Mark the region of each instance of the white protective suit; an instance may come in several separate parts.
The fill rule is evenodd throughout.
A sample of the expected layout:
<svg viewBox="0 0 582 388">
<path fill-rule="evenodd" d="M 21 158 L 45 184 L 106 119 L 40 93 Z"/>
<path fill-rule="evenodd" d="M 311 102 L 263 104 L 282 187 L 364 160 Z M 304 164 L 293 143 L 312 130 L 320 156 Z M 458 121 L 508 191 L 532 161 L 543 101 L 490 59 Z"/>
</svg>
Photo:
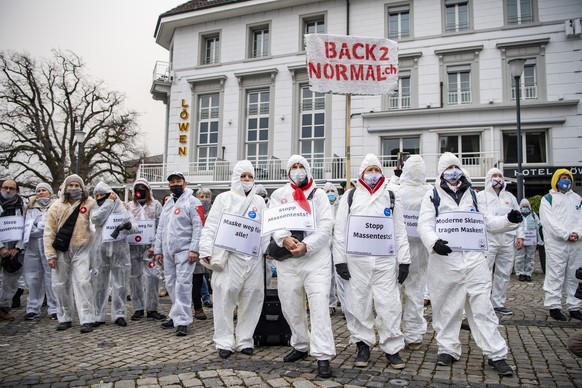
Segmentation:
<svg viewBox="0 0 582 388">
<path fill-rule="evenodd" d="M 49 316 L 57 312 L 57 302 L 52 287 L 52 270 L 49 266 L 44 253 L 44 240 L 43 242 L 44 230 L 48 209 L 54 200 L 50 199 L 49 205 L 45 206 L 36 201 L 36 196 L 30 200 L 26 216 L 28 222 L 32 222 L 29 239 L 24 253 L 23 275 L 29 291 L 26 309 L 26 313 L 33 313 L 38 314 L 40 310 L 46 293 L 47 307 L 47 311 Z"/>
<path fill-rule="evenodd" d="M 399 285 L 397 277 L 399 264 L 410 264 L 410 252 L 402 210 L 402 200 L 395 194 L 394 212 L 390 213 L 391 203 L 385 180 L 378 182 L 372 194 L 362 183 L 361 179 L 356 186 L 351 208 L 348 208 L 348 193 L 343 194 L 338 210 L 334 232 L 333 251 L 335 264 L 347 263 L 351 278 L 344 281 L 346 306 L 344 310 L 350 335 L 350 344 L 362 341 L 371 348 L 377 343 L 374 328 L 378 331 L 380 349 L 388 354 L 395 354 L 404 348 L 404 337 L 400 329 L 402 310 Z M 346 254 L 348 224 L 350 215 L 382 217 L 392 217 L 394 221 L 394 228 L 396 256 L 365 256 Z M 362 178 L 362 173 L 370 166 L 382 167 L 377 157 L 368 153 L 361 164 L 358 176 Z"/>
<path fill-rule="evenodd" d="M 333 259 L 333 239 L 330 243 L 330 247 L 332 250 L 332 279 L 329 298 L 330 302 L 329 303 L 329 308 L 336 308 L 338 300 L 342 306 L 345 304 L 345 293 L 344 284 L 341 278 L 335 270 Z M 336 199 L 332 205 L 333 214 L 334 220 L 334 225 L 340 201 L 340 197 L 336 186 L 331 182 L 326 182 L 323 187 L 323 191 L 327 193 L 331 189 L 336 195 Z"/>
<path fill-rule="evenodd" d="M 204 211 L 201 202 L 193 195 L 191 188 L 186 188 L 177 199 L 174 195 L 168 200 L 163 208 L 156 233 L 154 255 L 163 254 L 164 275 L 166 286 L 172 302 L 169 318 L 173 320 L 174 326 L 187 326 L 193 322 L 192 313 L 192 276 L 196 265 L 201 265 L 198 263 L 190 264 L 188 258 L 190 251 L 198 253 L 200 236 L 203 223 Z"/>
<path fill-rule="evenodd" d="M 515 266 L 514 266 L 516 275 L 520 275 L 531 276 L 534 269 L 534 261 L 537 245 L 542 245 L 541 237 L 539 232 L 539 228 L 541 224 L 539 218 L 531 208 L 530 202 L 525 198 L 520 201 L 520 207 L 526 206 L 530 208 L 530 212 L 527 214 L 522 213 L 523 218 L 522 225 L 525 234 L 526 230 L 531 231 L 535 231 L 536 237 L 536 244 L 530 245 L 524 245 L 523 249 L 516 251 Z"/>
<path fill-rule="evenodd" d="M 307 253 L 300 257 L 294 257 L 277 262 L 278 290 L 284 316 L 291 328 L 292 333 L 291 344 L 297 351 L 308 352 L 318 360 L 329 360 L 335 356 L 335 346 L 329 311 L 329 295 L 331 283 L 331 252 L 329 243 L 332 237 L 333 217 L 332 209 L 326 194 L 321 189 L 317 189 L 312 177 L 309 163 L 305 158 L 299 155 L 291 155 L 287 165 L 287 174 L 295 163 L 301 163 L 304 167 L 311 185 L 302 192 L 306 198 L 315 190 L 311 203 L 315 213 L 316 230 L 312 232 L 305 232 L 304 242 L 307 247 Z M 290 182 L 276 190 L 271 197 L 270 208 L 295 201 L 293 195 L 294 191 Z M 291 235 L 291 231 L 281 230 L 273 233 L 272 237 L 279 246 L 283 246 L 283 240 Z M 309 302 L 311 334 L 309 330 L 305 302 L 306 294 Z"/>
<path fill-rule="evenodd" d="M 516 238 L 524 238 L 523 228 L 521 223 L 513 224 L 496 228 L 495 224 L 487 224 L 488 250 L 486 254 L 489 268 L 492 272 L 493 278 L 491 300 L 494 308 L 504 307 L 508 287 L 511 274 L 514 264 L 516 247 L 515 246 Z M 505 182 L 498 196 L 491 185 L 492 175 L 496 173 L 503 173 L 498 168 L 492 168 L 487 172 L 485 183 L 485 188 L 477 194 L 479 211 L 489 216 L 500 216 L 505 215 L 512 210 L 519 210 L 519 205 L 514 195 L 506 190 L 506 184 Z"/>
<path fill-rule="evenodd" d="M 428 251 L 418 236 L 417 225 L 420 207 L 425 194 L 433 189 L 432 185 L 426 184 L 426 164 L 420 155 L 411 155 L 404 164 L 398 185 L 392 187 L 402 202 L 404 213 L 404 222 L 407 227 L 407 231 L 410 253 L 411 263 L 408 276 L 403 284 L 406 297 L 403 306 L 402 326 L 405 342 L 409 344 L 421 343 L 427 328 L 427 323 L 424 317 L 424 299 L 426 288 L 426 273 L 428 262 Z M 392 189 L 391 184 L 387 188 Z"/>
<path fill-rule="evenodd" d="M 133 307 L 134 311 L 145 310 L 147 312 L 157 311 L 159 303 L 160 271 L 161 268 L 156 264 L 153 255 L 149 257 L 148 252 L 151 245 L 134 245 L 130 244 L 130 256 L 131 266 L 129 278 L 130 292 Z M 128 209 L 132 216 L 136 221 L 153 220 L 157 229 L 162 209 L 161 203 L 153 198 L 149 183 L 142 179 L 134 183 L 134 191 L 137 184 L 143 185 L 150 193 L 151 201 L 142 205 L 136 201 L 132 201 L 128 203 Z"/>
<path fill-rule="evenodd" d="M 95 299 L 95 314 L 96 322 L 105 322 L 107 305 L 109 293 L 109 286 L 111 286 L 111 319 L 113 323 L 119 318 L 126 318 L 126 310 L 127 286 L 129 278 L 130 264 L 129 244 L 126 239 L 113 241 L 103 241 L 104 226 L 111 216 L 121 220 L 118 224 L 124 224 L 131 221 L 131 217 L 120 198 L 114 200 L 107 198 L 101 206 L 96 206 L 91 211 L 91 221 L 95 225 L 94 252 L 92 268 L 92 282 Z M 114 191 L 104 182 L 99 182 L 94 189 L 94 195 L 110 193 Z M 126 232 L 133 233 L 137 231 L 135 223 L 132 223 L 132 229 Z"/>
<path fill-rule="evenodd" d="M 506 359 L 507 349 L 506 343 L 498 330 L 498 319 L 490 302 L 491 282 L 491 275 L 484 252 L 476 251 L 456 251 L 444 256 L 436 253 L 432 248 L 439 238 L 435 230 L 435 208 L 432 200 L 433 194 L 432 191 L 425 193 L 419 214 L 418 229 L 421 240 L 429 251 L 429 258 L 427 271 L 430 275 L 427 280 L 433 313 L 432 323 L 435 331 L 438 347 L 438 354 L 446 353 L 459 360 L 461 354 L 461 345 L 459 335 L 464 310 L 476 343 L 489 358 L 494 361 Z M 435 185 L 440 198 L 439 214 L 451 211 L 474 211 L 473 200 L 468 188 L 471 184 L 465 179 L 461 178 L 463 182 L 455 195 L 460 195 L 457 202 L 449 192 L 448 184 L 441 179 L 441 175 L 448 167 L 455 165 L 462 168 L 460 160 L 452 153 L 446 152 L 440 157 L 437 170 L 438 174 Z M 496 228 L 510 224 L 506 217 L 494 217 L 484 222 L 493 222 Z"/>
<path fill-rule="evenodd" d="M 556 185 L 561 174 L 569 175 L 574 187 L 573 175 L 567 169 L 557 169 L 552 178 L 552 188 L 549 193 L 552 203 L 544 196 L 540 204 L 540 218 L 543 229 L 546 257 L 546 271 L 544 285 L 544 291 L 545 295 L 544 306 L 549 309 L 561 309 L 562 291 L 564 283 L 566 290 L 566 305 L 569 311 L 579 311 L 582 307 L 582 301 L 574 296 L 579 283 L 575 276 L 576 270 L 582 266 L 582 198 L 570 189 L 565 193 L 558 191 Z M 579 237 L 576 242 L 568 241 L 569 234 L 575 232 Z"/>
<path fill-rule="evenodd" d="M 0 271 L 3 276 L 0 291 L 0 307 L 5 309 L 10 310 L 12 303 L 12 299 L 19 287 L 19 280 L 23 272 L 22 266 L 19 270 L 11 273 L 5 270 L 0 265 Z M 12 209 L 8 210 L 4 209 L 2 205 L 4 201 L 0 201 L 0 217 L 9 216 L 14 216 L 25 217 L 27 210 L 27 206 L 23 201 L 19 194 L 16 195 L 19 197 L 18 204 Z M 20 241 L 12 241 L 0 242 L 0 248 L 13 249 L 13 248 L 22 249 L 23 247 L 23 243 L 21 239 Z M 20 253 L 12 260 L 17 260 L 22 264 L 24 260 L 24 254 Z"/>
<path fill-rule="evenodd" d="M 246 196 L 241 183 L 241 174 L 248 172 L 255 176 L 254 168 L 248 160 L 238 161 L 233 170 L 231 190 L 217 195 L 202 231 L 200 245 L 200 257 L 204 258 L 216 254 L 226 254 L 225 264 L 222 270 L 213 272 L 212 280 L 214 303 L 213 309 L 214 325 L 214 341 L 217 349 L 237 351 L 247 348 L 253 348 L 253 334 L 260 317 L 264 296 L 264 276 L 263 253 L 269 241 L 268 236 L 262 237 L 257 256 L 250 256 L 230 251 L 224 252 L 221 248 L 213 247 L 215 236 L 219 230 L 221 218 L 223 214 L 235 215 L 261 222 L 262 213 L 266 207 L 264 199 L 260 196 L 255 194 L 255 186 Z M 238 305 L 238 315 L 236 329 L 233 324 L 234 310 Z"/>
</svg>

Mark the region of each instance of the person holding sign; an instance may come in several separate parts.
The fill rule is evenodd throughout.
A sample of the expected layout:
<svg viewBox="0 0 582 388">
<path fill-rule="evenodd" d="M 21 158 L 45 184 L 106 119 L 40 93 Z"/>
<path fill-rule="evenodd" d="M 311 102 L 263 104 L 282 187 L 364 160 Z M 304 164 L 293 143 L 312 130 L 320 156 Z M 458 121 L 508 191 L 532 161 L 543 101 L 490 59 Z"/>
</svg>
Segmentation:
<svg viewBox="0 0 582 388">
<path fill-rule="evenodd" d="M 138 232 L 130 220 L 130 215 L 123 203 L 106 183 L 101 181 L 94 187 L 94 195 L 98 205 L 91 210 L 91 220 L 96 228 L 94 244 L 93 271 L 93 287 L 95 295 L 95 305 L 96 325 L 104 324 L 109 293 L 109 286 L 111 286 L 111 318 L 114 323 L 122 327 L 127 326 L 126 315 L 126 309 L 127 287 L 130 269 L 130 253 L 125 231 Z"/>
<path fill-rule="evenodd" d="M 346 307 L 345 312 L 348 328 L 351 334 L 350 343 L 357 343 L 356 367 L 366 367 L 370 356 L 370 349 L 376 342 L 375 327 L 379 337 L 378 343 L 392 368 L 402 369 L 406 366 L 398 352 L 404 348 L 404 337 L 400 329 L 402 312 L 399 285 L 406 279 L 411 260 L 404 221 L 402 200 L 386 188 L 387 183 L 382 173 L 381 165 L 376 155 L 368 154 L 364 159 L 359 170 L 357 187 L 342 196 L 335 222 L 333 252 L 336 271 L 344 281 Z"/>
<path fill-rule="evenodd" d="M 405 342 L 410 350 L 418 350 L 422 343 L 423 337 L 427 329 L 427 323 L 424 317 L 424 300 L 427 279 L 428 251 L 418 236 L 417 227 L 420 207 L 425 194 L 433 189 L 433 186 L 426 183 L 426 164 L 420 155 L 411 155 L 401 167 L 402 169 L 398 184 L 392 187 L 389 183 L 388 188 L 393 187 L 394 191 L 402 201 L 404 223 L 406 228 L 410 250 L 411 263 L 409 274 L 403 284 L 403 290 L 406 296 L 403 303 L 402 324 L 402 330 Z"/>
<path fill-rule="evenodd" d="M 551 183 L 552 189 L 542 199 L 540 205 L 540 218 L 544 233 L 546 256 L 546 272 L 544 284 L 544 306 L 549 309 L 550 315 L 554 320 L 567 321 L 561 310 L 562 302 L 562 287 L 566 286 L 566 304 L 571 318 L 582 320 L 582 300 L 574 297 L 579 283 L 575 276 L 576 270 L 582 266 L 582 197 L 572 190 L 574 183 L 573 174 L 567 169 L 557 169 L 552 178 Z"/>
<path fill-rule="evenodd" d="M 72 315 L 74 311 L 73 296 L 81 325 L 81 333 L 92 332 L 95 315 L 93 291 L 91 283 L 91 247 L 93 236 L 90 225 L 90 211 L 96 204 L 95 200 L 87 195 L 83 180 L 77 175 L 70 175 L 65 180 L 63 184 L 64 191 L 61 200 L 55 201 L 48 210 L 44 234 L 44 248 L 49 266 L 53 269 L 52 276 L 52 286 L 57 302 L 58 331 L 66 330 L 72 326 Z"/>
<path fill-rule="evenodd" d="M 22 253 L 24 225 L 24 217 L 26 213 L 26 206 L 22 198 L 19 193 L 19 185 L 13 180 L 7 179 L 1 183 L 0 200 L 0 249 L 1 269 L 3 276 L 0 292 L 0 320 L 13 320 L 14 316 L 9 313 L 12 305 L 12 299 L 18 289 L 18 281 L 22 273 L 22 264 L 23 260 Z"/>
<path fill-rule="evenodd" d="M 147 318 L 162 322 L 167 316 L 158 313 L 160 280 L 159 276 L 160 267 L 155 265 L 154 252 L 155 233 L 162 210 L 161 204 L 153 198 L 149 182 L 143 178 L 137 178 L 133 185 L 133 200 L 127 204 L 128 210 L 136 223 L 139 233 L 128 235 L 127 240 L 129 244 L 131 268 L 129 278 L 130 291 L 134 313 L 131 317 L 131 321 L 137 321 L 145 317 L 144 308 L 147 313 Z"/>
<path fill-rule="evenodd" d="M 498 319 L 490 302 L 491 284 L 491 274 L 485 254 L 487 247 L 486 240 L 487 236 L 483 215 L 479 213 L 475 194 L 463 172 L 460 160 L 453 153 L 446 152 L 439 158 L 435 191 L 430 191 L 425 194 L 420 210 L 418 224 L 418 233 L 425 246 L 429 251 L 428 270 L 428 284 L 433 312 L 433 327 L 435 331 L 438 348 L 437 366 L 449 366 L 461 357 L 461 344 L 459 336 L 464 311 L 468 321 L 474 340 L 488 358 L 488 365 L 492 367 L 502 376 L 513 376 L 513 370 L 506 362 L 508 349 L 505 341 L 498 331 Z M 504 225 L 508 226 L 510 222 L 506 216 L 491 219 L 498 224 L 491 227 L 499 228 Z"/>
<path fill-rule="evenodd" d="M 51 270 L 45 257 L 43 241 L 44 229 L 48 210 L 54 201 L 52 197 L 53 189 L 49 184 L 41 182 L 36 186 L 35 193 L 37 194 L 30 199 L 26 217 L 25 237 L 26 245 L 24 257 L 23 273 L 26 284 L 29 290 L 27 302 L 25 320 L 32 320 L 38 318 L 39 314 L 45 295 L 48 307 L 47 311 L 51 318 L 57 320 L 57 306 L 55 296 L 52 289 Z"/>
<path fill-rule="evenodd" d="M 477 194 L 479 209 L 485 216 L 487 229 L 488 250 L 486 254 L 493 281 L 491 299 L 495 311 L 503 315 L 510 315 L 514 313 L 504 305 L 506 300 L 506 294 L 515 260 L 515 249 L 523 249 L 524 234 L 522 224 L 522 218 L 517 200 L 513 194 L 506 190 L 506 184 L 502 172 L 497 168 L 492 168 L 487 172 L 484 189 Z M 506 217 L 515 222 L 495 228 L 496 223 L 490 222 L 490 217 Z"/>
<path fill-rule="evenodd" d="M 273 232 L 272 237 L 276 244 L 287 249 L 293 256 L 277 263 L 278 288 L 283 314 L 292 331 L 291 341 L 292 351 L 284 357 L 284 362 L 293 362 L 305 358 L 310 354 L 318 360 L 318 375 L 325 378 L 332 375 L 330 361 L 335 355 L 335 346 L 328 306 L 332 275 L 330 241 L 332 237 L 333 217 L 332 209 L 327 196 L 323 190 L 317 189 L 313 179 L 308 161 L 300 155 L 292 155 L 287 164 L 287 172 L 290 182 L 272 193 L 269 210 L 277 212 L 293 230 L 300 230 L 303 236 L 302 240 L 292 236 L 291 230 L 285 229 L 283 225 Z M 269 226 L 269 222 L 276 222 L 277 215 L 268 220 L 266 216 L 263 220 L 263 229 Z M 307 319 L 305 295 L 310 307 L 310 334 Z"/>
<path fill-rule="evenodd" d="M 335 315 L 338 304 L 345 305 L 345 294 L 344 285 L 340 277 L 336 272 L 333 266 L 332 266 L 332 279 L 330 291 L 329 304 L 330 315 Z M 326 182 L 323 187 L 324 192 L 325 191 L 333 211 L 334 223 L 335 225 L 335 219 L 340 201 L 339 193 L 336 185 L 331 182 Z M 330 247 L 333 249 L 333 239 L 330 243 Z M 332 252 L 332 265 L 333 265 L 333 251 Z"/>
<path fill-rule="evenodd" d="M 255 193 L 254 177 L 255 171 L 250 161 L 243 160 L 236 163 L 233 170 L 230 190 L 217 196 L 211 209 L 201 234 L 200 249 L 202 263 L 214 269 L 212 281 L 214 300 L 213 310 L 214 324 L 214 342 L 220 358 L 227 359 L 235 350 L 249 356 L 253 354 L 253 334 L 260 317 L 264 297 L 263 288 L 263 253 L 269 241 L 268 236 L 261 237 L 260 225 L 262 213 L 266 206 L 264 200 Z M 236 329 L 233 324 L 234 312 L 238 306 L 238 316 Z M 221 262 L 220 268 L 212 265 L 217 260 Z"/>
<path fill-rule="evenodd" d="M 530 282 L 532 280 L 531 276 L 534 269 L 534 260 L 536 249 L 538 245 L 543 245 L 539 230 L 541 224 L 539 218 L 531 208 L 530 202 L 525 198 L 523 198 L 520 203 L 520 211 L 523 218 L 522 225 L 524 233 L 524 248 L 516 252 L 515 265 L 515 271 L 519 281 L 526 281 Z"/>
<path fill-rule="evenodd" d="M 192 311 L 192 276 L 199 257 L 199 245 L 200 235 L 204 220 L 202 203 L 193 194 L 192 189 L 188 188 L 184 175 L 179 170 L 169 174 L 167 179 L 172 196 L 166 203 L 162 211 L 156 233 L 154 252 L 157 263 L 164 266 L 164 275 L 166 286 L 172 302 L 172 306 L 169 315 L 169 320 L 161 324 L 162 329 L 171 329 L 176 327 L 176 336 L 187 336 L 187 326 L 193 322 Z"/>
</svg>

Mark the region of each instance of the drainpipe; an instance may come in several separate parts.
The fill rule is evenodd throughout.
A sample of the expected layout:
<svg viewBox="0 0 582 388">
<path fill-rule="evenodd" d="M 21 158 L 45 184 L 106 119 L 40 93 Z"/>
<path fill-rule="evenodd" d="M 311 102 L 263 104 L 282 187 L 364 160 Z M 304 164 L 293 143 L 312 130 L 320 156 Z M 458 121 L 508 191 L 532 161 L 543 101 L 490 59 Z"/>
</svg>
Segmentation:
<svg viewBox="0 0 582 388">
<path fill-rule="evenodd" d="M 346 0 L 346 35 L 350 35 L 350 30 L 349 26 L 350 26 L 349 20 L 350 14 L 350 0 Z"/>
</svg>

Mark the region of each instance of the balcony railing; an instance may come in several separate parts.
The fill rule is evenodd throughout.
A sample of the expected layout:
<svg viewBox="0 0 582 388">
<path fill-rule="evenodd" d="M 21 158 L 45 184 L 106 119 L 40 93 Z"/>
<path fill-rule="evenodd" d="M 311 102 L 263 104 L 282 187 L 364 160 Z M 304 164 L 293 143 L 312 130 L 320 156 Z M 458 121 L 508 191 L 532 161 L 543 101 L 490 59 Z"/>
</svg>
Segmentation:
<svg viewBox="0 0 582 388">
<path fill-rule="evenodd" d="M 217 160 L 210 169 L 207 163 L 192 163 L 144 164 L 140 165 L 137 172 L 137 177 L 147 179 L 150 183 L 167 185 L 166 176 L 173 171 L 181 171 L 189 183 L 210 184 L 226 184 L 230 182 L 233 168 L 235 162 Z M 326 180 L 340 182 L 346 179 L 346 162 L 345 157 L 334 156 L 310 160 L 312 176 L 317 180 Z M 483 178 L 488 170 L 495 166 L 499 158 L 495 152 L 482 152 L 480 153 L 464 153 L 460 156 L 463 167 L 472 178 Z M 272 158 L 261 162 L 255 168 L 255 181 L 281 182 L 287 181 L 286 160 Z M 436 177 L 438 160 L 441 154 L 421 154 L 426 164 L 428 179 Z M 397 158 L 391 155 L 387 156 L 378 155 L 384 175 L 388 177 L 392 175 L 397 163 Z M 354 156 L 350 161 L 351 171 L 350 176 L 352 180 L 357 179 L 357 174 L 364 156 Z"/>
<path fill-rule="evenodd" d="M 167 82 L 171 82 L 170 75 L 170 63 L 167 62 L 157 61 L 154 68 L 153 73 L 153 81 Z"/>
<path fill-rule="evenodd" d="M 449 92 L 448 95 L 448 101 L 449 105 L 464 104 L 470 104 L 471 102 L 471 91 L 464 91 L 462 92 Z"/>
</svg>

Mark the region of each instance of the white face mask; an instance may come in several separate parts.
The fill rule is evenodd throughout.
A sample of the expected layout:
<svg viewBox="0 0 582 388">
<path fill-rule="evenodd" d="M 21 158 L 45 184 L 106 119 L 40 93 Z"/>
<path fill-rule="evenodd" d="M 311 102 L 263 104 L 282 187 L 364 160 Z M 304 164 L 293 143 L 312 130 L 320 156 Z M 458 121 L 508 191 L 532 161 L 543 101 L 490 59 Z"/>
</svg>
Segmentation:
<svg viewBox="0 0 582 388">
<path fill-rule="evenodd" d="M 459 180 L 463 174 L 463 172 L 459 169 L 455 168 L 453 169 L 445 170 L 442 175 L 444 180 L 448 182 L 449 183 L 454 184 L 459 181 Z"/>
<path fill-rule="evenodd" d="M 295 169 L 290 172 L 290 177 L 293 182 L 297 185 L 299 185 L 306 179 L 307 175 L 307 173 L 305 169 Z"/>
<path fill-rule="evenodd" d="M 372 188 L 376 185 L 378 181 L 382 176 L 382 174 L 378 173 L 365 173 L 363 177 L 364 183 L 368 186 Z"/>
<path fill-rule="evenodd" d="M 492 178 L 491 182 L 491 186 L 495 189 L 500 189 L 503 187 L 504 183 L 504 182 L 503 178 Z"/>
<path fill-rule="evenodd" d="M 241 181 L 241 184 L 243 189 L 245 193 L 249 192 L 253 187 L 254 186 L 254 182 L 252 181 Z"/>
</svg>

